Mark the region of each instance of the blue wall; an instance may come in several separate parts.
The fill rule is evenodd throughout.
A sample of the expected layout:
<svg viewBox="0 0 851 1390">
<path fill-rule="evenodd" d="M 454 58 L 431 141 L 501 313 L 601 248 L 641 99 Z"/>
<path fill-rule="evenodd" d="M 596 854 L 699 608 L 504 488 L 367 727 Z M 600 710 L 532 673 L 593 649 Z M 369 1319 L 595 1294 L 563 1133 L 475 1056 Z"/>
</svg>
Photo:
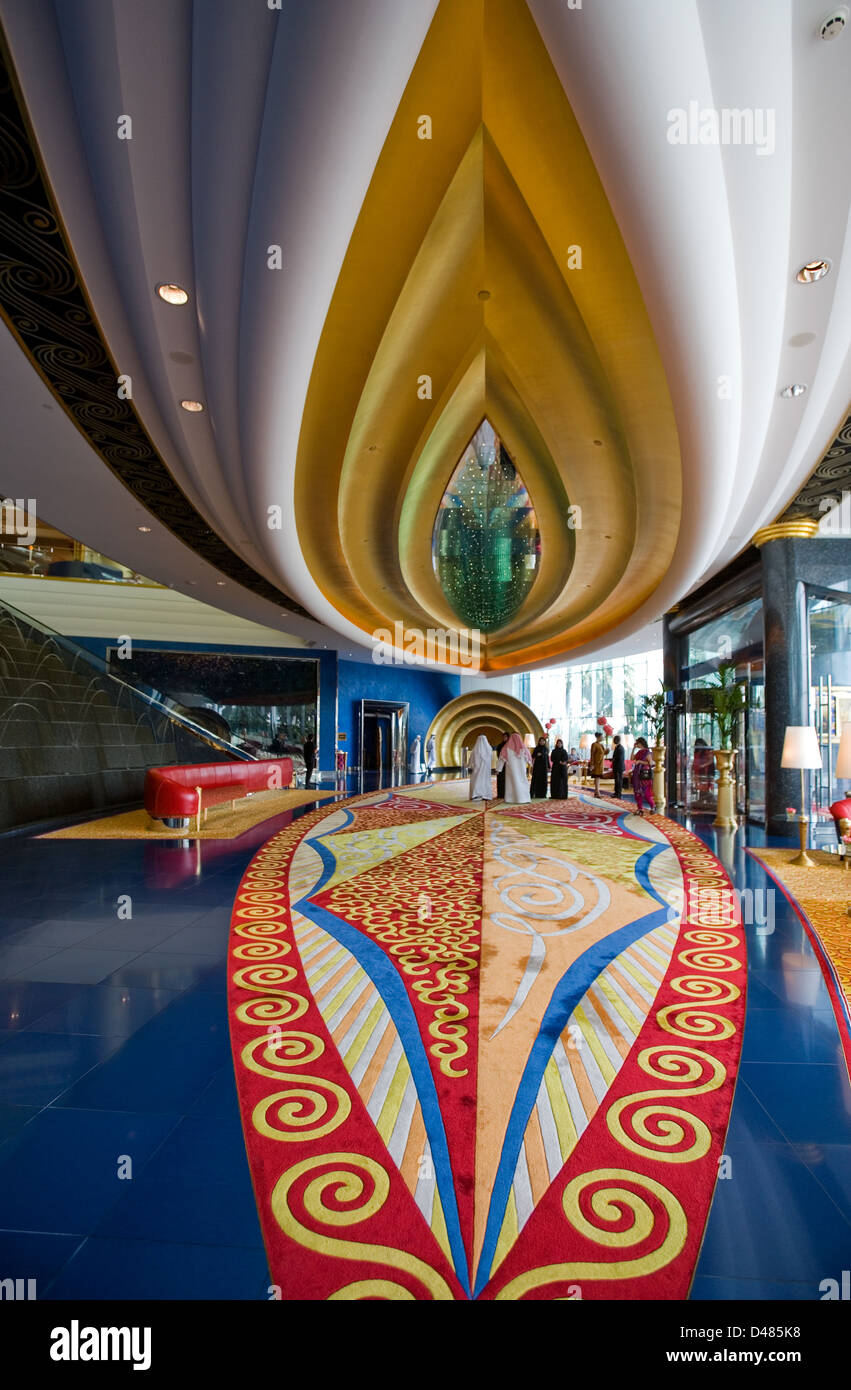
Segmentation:
<svg viewBox="0 0 851 1390">
<path fill-rule="evenodd" d="M 423 739 L 434 717 L 445 704 L 459 695 L 461 688 L 460 677 L 452 674 L 420 670 L 405 666 L 384 665 L 340 660 L 338 670 L 338 731 L 346 733 L 348 739 L 339 746 L 348 752 L 350 766 L 359 763 L 357 713 L 361 699 L 387 700 L 409 703 L 409 742 L 419 733 Z"/>
</svg>

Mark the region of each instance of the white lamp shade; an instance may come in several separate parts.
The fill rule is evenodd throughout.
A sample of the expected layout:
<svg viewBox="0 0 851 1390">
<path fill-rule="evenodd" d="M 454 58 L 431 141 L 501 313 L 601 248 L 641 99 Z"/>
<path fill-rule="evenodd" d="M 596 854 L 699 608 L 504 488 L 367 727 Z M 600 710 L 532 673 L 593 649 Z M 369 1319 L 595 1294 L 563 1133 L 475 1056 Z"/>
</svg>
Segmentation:
<svg viewBox="0 0 851 1390">
<path fill-rule="evenodd" d="M 811 726 L 787 726 L 782 753 L 781 766 L 785 768 L 800 769 L 817 769 L 822 767 L 821 753 L 816 730 Z"/>
<path fill-rule="evenodd" d="M 592 737 L 588 734 L 584 734 L 580 737 L 579 746 L 581 750 L 586 751 L 590 746 L 592 742 Z"/>
<path fill-rule="evenodd" d="M 835 777 L 843 779 L 851 779 L 851 723 L 842 729 L 835 770 Z"/>
<path fill-rule="evenodd" d="M 534 734 L 528 732 L 525 737 L 525 743 L 527 747 L 532 748 L 536 747 L 536 740 Z"/>
</svg>

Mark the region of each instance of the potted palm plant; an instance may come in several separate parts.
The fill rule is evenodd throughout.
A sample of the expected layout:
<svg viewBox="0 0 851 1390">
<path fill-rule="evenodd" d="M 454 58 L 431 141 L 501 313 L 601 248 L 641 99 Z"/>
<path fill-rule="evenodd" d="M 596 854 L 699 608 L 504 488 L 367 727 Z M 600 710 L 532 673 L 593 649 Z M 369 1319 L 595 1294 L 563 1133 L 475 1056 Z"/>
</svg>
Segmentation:
<svg viewBox="0 0 851 1390">
<path fill-rule="evenodd" d="M 661 682 L 660 691 L 642 697 L 640 705 L 640 716 L 651 734 L 654 765 L 653 778 L 653 794 L 657 810 L 664 811 L 666 804 L 665 781 L 665 748 L 664 737 L 667 694 L 664 686 Z"/>
<path fill-rule="evenodd" d="M 713 722 L 717 730 L 719 747 L 713 750 L 719 775 L 716 815 L 713 825 L 719 828 L 735 828 L 737 824 L 734 797 L 734 784 L 731 773 L 738 742 L 739 714 L 745 708 L 746 700 L 744 684 L 736 679 L 736 667 L 731 663 L 723 663 L 705 685 L 711 692 L 713 707 Z"/>
</svg>

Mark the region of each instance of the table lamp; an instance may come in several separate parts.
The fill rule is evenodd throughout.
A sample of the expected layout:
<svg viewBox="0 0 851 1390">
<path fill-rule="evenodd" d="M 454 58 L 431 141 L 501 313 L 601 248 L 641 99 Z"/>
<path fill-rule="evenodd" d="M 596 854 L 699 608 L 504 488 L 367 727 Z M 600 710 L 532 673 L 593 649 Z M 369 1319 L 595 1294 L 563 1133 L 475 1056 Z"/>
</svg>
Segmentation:
<svg viewBox="0 0 851 1390">
<path fill-rule="evenodd" d="M 834 775 L 836 779 L 851 779 L 851 723 L 842 728 Z"/>
<path fill-rule="evenodd" d="M 801 776 L 801 812 L 799 820 L 799 833 L 800 853 L 788 862 L 803 867 L 813 867 L 814 862 L 807 853 L 807 835 L 808 819 L 806 811 L 806 802 L 804 778 L 804 770 L 822 768 L 821 752 L 816 731 L 812 726 L 787 726 L 785 736 L 780 767 L 799 769 Z"/>
<path fill-rule="evenodd" d="M 582 785 L 585 786 L 586 771 L 588 759 L 588 751 L 593 741 L 592 735 L 585 733 L 580 736 L 579 745 L 582 773 Z"/>
</svg>

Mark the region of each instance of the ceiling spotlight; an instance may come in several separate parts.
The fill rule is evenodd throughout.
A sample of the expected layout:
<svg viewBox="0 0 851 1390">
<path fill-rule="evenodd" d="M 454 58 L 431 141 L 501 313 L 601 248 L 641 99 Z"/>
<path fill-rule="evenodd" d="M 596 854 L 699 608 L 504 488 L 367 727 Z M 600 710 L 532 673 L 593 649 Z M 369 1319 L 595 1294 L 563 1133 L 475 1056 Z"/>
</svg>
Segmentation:
<svg viewBox="0 0 851 1390">
<path fill-rule="evenodd" d="M 780 394 L 783 398 L 793 398 L 801 396 L 806 392 L 807 388 L 806 384 L 796 383 L 783 388 Z"/>
<path fill-rule="evenodd" d="M 848 24 L 849 11 L 847 6 L 841 5 L 826 15 L 820 24 L 819 31 L 820 37 L 824 40 L 831 40 L 840 36 Z"/>
<path fill-rule="evenodd" d="M 147 534 L 151 532 L 151 528 L 145 525 L 141 525 L 137 527 L 139 532 Z"/>
<path fill-rule="evenodd" d="M 226 581 L 221 580 L 217 580 L 216 583 L 217 587 L 222 587 L 226 586 Z"/>
<path fill-rule="evenodd" d="M 825 259 L 820 259 L 805 264 L 798 271 L 796 276 L 797 282 L 807 284 L 815 282 L 825 277 L 830 272 L 831 262 Z"/>
<path fill-rule="evenodd" d="M 490 291 L 483 289 L 477 293 L 478 299 L 482 301 L 487 301 L 490 299 L 491 295 Z"/>
<path fill-rule="evenodd" d="M 191 400 L 181 400 L 180 405 L 186 411 L 192 413 L 198 413 L 204 410 L 203 404 L 197 401 Z"/>
<path fill-rule="evenodd" d="M 164 283 L 156 285 L 156 291 L 160 298 L 171 305 L 183 305 L 187 303 L 189 298 L 188 292 L 179 285 L 175 283 Z"/>
</svg>

